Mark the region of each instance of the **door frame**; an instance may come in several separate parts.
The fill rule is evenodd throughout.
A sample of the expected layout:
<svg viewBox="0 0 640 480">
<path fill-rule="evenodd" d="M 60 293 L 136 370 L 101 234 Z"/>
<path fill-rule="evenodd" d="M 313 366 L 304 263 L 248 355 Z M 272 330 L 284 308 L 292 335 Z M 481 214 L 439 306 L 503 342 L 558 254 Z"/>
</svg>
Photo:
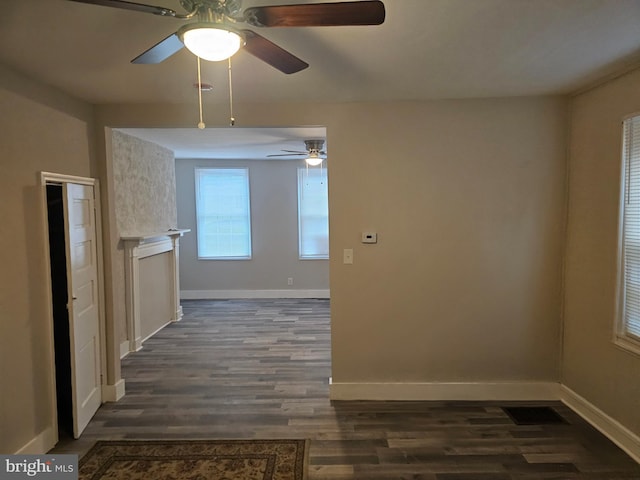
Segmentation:
<svg viewBox="0 0 640 480">
<path fill-rule="evenodd" d="M 56 383 L 55 360 L 55 347 L 53 327 L 53 304 L 51 284 L 50 247 L 49 240 L 46 185 L 62 185 L 66 183 L 84 185 L 93 187 L 95 212 L 96 244 L 97 266 L 98 307 L 100 344 L 100 366 L 102 391 L 106 383 L 107 362 L 106 349 L 106 323 L 104 285 L 104 274 L 102 232 L 102 221 L 99 180 L 94 178 L 75 176 L 42 171 L 40 175 L 40 182 L 43 211 L 42 220 L 42 227 L 45 239 L 44 246 L 45 250 L 46 268 L 45 282 L 47 299 L 46 306 L 48 320 L 47 327 L 48 344 L 49 348 L 48 356 L 49 360 L 48 371 L 49 381 L 52 394 L 51 411 L 52 448 L 59 441 L 58 430 Z M 104 404 L 104 391 L 102 396 Z"/>
</svg>

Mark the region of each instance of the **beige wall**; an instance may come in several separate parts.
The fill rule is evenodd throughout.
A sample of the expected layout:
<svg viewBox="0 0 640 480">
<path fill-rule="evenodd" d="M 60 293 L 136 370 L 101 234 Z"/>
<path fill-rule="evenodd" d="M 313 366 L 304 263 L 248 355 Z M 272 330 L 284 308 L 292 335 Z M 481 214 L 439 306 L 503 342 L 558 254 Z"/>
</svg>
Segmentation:
<svg viewBox="0 0 640 480">
<path fill-rule="evenodd" d="M 560 359 L 561 264 L 564 230 L 566 100 L 559 98 L 525 98 L 357 104 L 236 105 L 237 125 L 260 126 L 325 125 L 331 150 L 330 199 L 333 378 L 341 382 L 398 382 L 558 380 L 560 364 L 564 384 L 639 435 L 640 425 L 636 399 L 640 398 L 640 359 L 616 348 L 611 342 L 615 295 L 615 269 L 620 157 L 620 119 L 628 113 L 640 111 L 640 73 L 635 72 L 574 98 L 571 104 L 570 193 L 566 246 L 564 351 Z M 0 119 L 2 213 L 0 227 L 5 274 L 0 287 L 0 431 L 13 433 L 0 436 L 0 452 L 15 452 L 51 425 L 51 391 L 46 374 L 47 361 L 48 293 L 43 289 L 46 264 L 38 172 L 42 170 L 81 176 L 98 176 L 102 179 L 106 234 L 112 245 L 119 237 L 113 156 L 93 161 L 92 107 L 4 69 L 0 70 L 0 109 L 11 114 Z M 95 106 L 97 127 L 194 127 L 198 108 L 194 105 Z M 107 248 L 107 315 L 120 320 L 112 307 L 125 304 L 111 289 L 122 283 L 117 255 Z M 225 107 L 209 113 L 208 125 L 227 125 Z M 378 245 L 361 245 L 362 230 L 378 231 Z M 342 249 L 354 248 L 354 265 L 342 265 Z M 153 224 L 161 229 L 177 225 L 169 210 L 169 221 Z M 108 133 L 106 145 L 98 135 L 98 150 L 114 148 Z"/>
<path fill-rule="evenodd" d="M 0 247 L 3 274 L 0 278 L 0 453 L 14 453 L 52 425 L 51 406 L 55 393 L 50 382 L 50 334 L 49 293 L 47 289 L 48 259 L 46 255 L 45 215 L 39 177 L 41 171 L 88 177 L 92 174 L 93 149 L 89 140 L 92 127 L 92 107 L 53 89 L 42 86 L 0 66 L 0 137 L 0 190 L 2 197 L 0 204 Z"/>
<path fill-rule="evenodd" d="M 565 285 L 563 383 L 575 392 L 633 431 L 640 436 L 640 357 L 619 349 L 612 343 L 616 298 L 617 253 L 621 155 L 622 118 L 630 114 L 640 112 L 640 71 L 636 71 L 575 97 L 571 103 L 570 170 L 570 189 L 566 254 L 566 281 Z"/>
<path fill-rule="evenodd" d="M 128 328 L 126 322 L 125 299 L 125 272 L 124 245 L 120 240 L 120 236 L 133 235 L 143 235 L 166 231 L 177 226 L 175 178 L 175 165 L 173 152 L 165 148 L 117 131 L 110 131 L 110 154 L 107 161 L 110 165 L 112 190 L 108 208 L 112 210 L 115 221 L 110 244 L 113 278 L 114 320 L 118 328 L 120 342 L 127 339 Z M 148 280 L 141 276 L 141 283 Z"/>
<path fill-rule="evenodd" d="M 332 264 L 331 277 L 332 303 L 333 380 L 337 382 L 415 382 L 558 381 L 560 289 L 565 169 L 565 102 L 554 98 L 448 101 L 398 105 L 374 105 L 354 112 L 336 128 L 329 122 L 329 138 L 333 153 L 340 152 L 330 171 L 330 199 Z M 363 230 L 378 231 L 378 245 L 362 245 L 358 238 Z M 354 247 L 354 265 L 342 265 L 340 251 Z"/>
<path fill-rule="evenodd" d="M 561 261 L 564 222 L 566 101 L 559 98 L 515 98 L 500 99 L 362 104 L 281 104 L 276 110 L 269 105 L 235 105 L 238 126 L 271 126 L 326 125 L 331 152 L 329 171 L 333 379 L 340 382 L 397 382 L 559 380 Z M 197 106 L 140 105 L 124 106 L 97 106 L 99 122 L 116 127 L 195 127 Z M 378 245 L 360 245 L 360 233 L 364 230 L 378 231 Z M 208 125 L 226 125 L 225 109 L 219 108 L 207 120 Z M 354 265 L 342 265 L 342 249 L 354 248 Z"/>
<path fill-rule="evenodd" d="M 238 125 L 259 126 L 326 125 L 331 152 L 330 199 L 333 378 L 341 382 L 558 380 L 560 313 L 560 273 L 564 210 L 565 101 L 556 97 L 364 104 L 285 104 L 276 109 L 269 105 L 236 105 Z M 88 176 L 95 170 L 103 177 L 107 244 L 118 240 L 113 155 L 91 169 L 91 107 L 12 75 L 0 75 L 0 107 L 13 115 L 0 120 L 3 172 L 0 182 L 3 191 L 2 232 L 5 271 L 1 292 L 2 333 L 0 340 L 2 386 L 11 385 L 11 395 L 0 394 L 0 429 L 13 434 L 0 436 L 0 451 L 14 452 L 49 426 L 51 393 L 46 377 L 46 311 L 44 233 L 39 226 L 42 213 L 36 174 L 41 170 Z M 197 105 L 95 106 L 98 127 L 194 126 Z M 612 411 L 616 408 L 589 391 L 578 361 L 565 361 L 565 376 L 570 385 Z M 123 280 L 113 268 L 120 262 L 107 247 L 107 316 L 118 319 L 111 306 L 124 303 L 111 290 Z M 582 273 L 575 265 L 591 269 L 584 258 L 570 259 L 567 277 L 571 288 L 566 311 L 571 322 L 575 291 L 598 299 L 601 292 L 578 288 L 570 275 Z M 362 230 L 378 231 L 378 245 L 359 244 Z M 207 122 L 211 125 L 226 125 L 225 108 L 219 108 Z M 579 358 L 578 350 L 568 327 L 567 358 Z M 354 248 L 354 265 L 342 265 L 343 248 Z M 593 178 L 575 186 L 574 191 L 603 179 L 595 169 Z M 637 364 L 625 357 L 617 364 L 637 373 Z M 621 414 L 619 418 L 632 425 L 638 421 Z"/>
<path fill-rule="evenodd" d="M 180 279 L 182 291 L 249 290 L 329 290 L 329 260 L 298 260 L 297 202 L 297 169 L 303 162 L 278 160 L 264 161 L 247 161 L 193 160 L 181 159 L 176 161 L 176 174 L 178 205 L 178 225 L 192 231 L 180 239 Z M 240 261 L 218 261 L 198 260 L 197 255 L 195 206 L 195 167 L 245 167 L 249 169 L 252 225 L 252 259 Z M 287 286 L 288 277 L 293 278 L 294 286 Z"/>
</svg>

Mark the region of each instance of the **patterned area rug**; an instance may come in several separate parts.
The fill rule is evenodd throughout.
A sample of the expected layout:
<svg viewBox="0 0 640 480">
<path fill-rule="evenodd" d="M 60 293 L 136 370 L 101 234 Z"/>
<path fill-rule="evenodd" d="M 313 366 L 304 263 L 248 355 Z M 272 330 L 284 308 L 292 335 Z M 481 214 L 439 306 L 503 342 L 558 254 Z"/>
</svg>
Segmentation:
<svg viewBox="0 0 640 480">
<path fill-rule="evenodd" d="M 151 440 L 124 440 L 120 441 L 99 441 L 79 460 L 79 480 L 110 480 L 115 479 L 140 480 L 145 479 L 166 480 L 302 480 L 306 478 L 307 441 L 303 440 L 177 440 L 173 441 Z"/>
</svg>

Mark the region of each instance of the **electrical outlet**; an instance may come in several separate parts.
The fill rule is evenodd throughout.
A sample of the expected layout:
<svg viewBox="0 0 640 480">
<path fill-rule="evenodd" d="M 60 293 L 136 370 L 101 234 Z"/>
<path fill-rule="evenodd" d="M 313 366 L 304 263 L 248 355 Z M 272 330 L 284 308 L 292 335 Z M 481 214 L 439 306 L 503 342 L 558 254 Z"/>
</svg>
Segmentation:
<svg viewBox="0 0 640 480">
<path fill-rule="evenodd" d="M 287 281 L 287 285 L 290 286 L 294 285 L 293 284 L 293 279 L 292 277 L 288 277 Z"/>
</svg>

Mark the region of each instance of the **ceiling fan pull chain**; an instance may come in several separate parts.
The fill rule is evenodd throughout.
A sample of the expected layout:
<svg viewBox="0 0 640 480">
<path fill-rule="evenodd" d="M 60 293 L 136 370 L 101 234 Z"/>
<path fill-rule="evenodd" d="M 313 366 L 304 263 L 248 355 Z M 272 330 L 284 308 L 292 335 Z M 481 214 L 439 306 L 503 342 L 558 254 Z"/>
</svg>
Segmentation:
<svg viewBox="0 0 640 480">
<path fill-rule="evenodd" d="M 235 119 L 233 113 L 233 99 L 232 76 L 232 72 L 231 57 L 229 57 L 228 60 L 228 72 L 229 88 L 230 110 L 230 126 L 234 126 L 235 124 Z"/>
<path fill-rule="evenodd" d="M 201 62 L 200 57 L 196 57 L 197 59 L 197 76 L 198 86 L 197 91 L 198 89 L 199 109 L 199 122 L 197 126 L 200 130 L 205 128 L 205 124 L 203 121 L 203 114 L 202 95 L 202 91 L 201 68 Z"/>
</svg>

